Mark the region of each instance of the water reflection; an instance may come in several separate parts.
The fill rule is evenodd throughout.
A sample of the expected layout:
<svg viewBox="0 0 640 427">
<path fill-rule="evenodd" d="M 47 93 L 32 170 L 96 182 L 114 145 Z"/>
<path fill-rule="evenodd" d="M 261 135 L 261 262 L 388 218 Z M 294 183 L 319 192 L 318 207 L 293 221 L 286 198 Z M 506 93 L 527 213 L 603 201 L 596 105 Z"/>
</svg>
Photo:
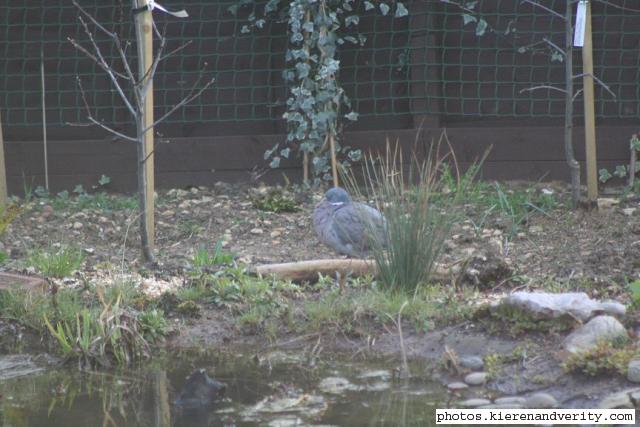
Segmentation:
<svg viewBox="0 0 640 427">
<path fill-rule="evenodd" d="M 326 425 L 345 426 L 434 426 L 435 408 L 444 395 L 441 387 L 429 381 L 426 375 L 403 379 L 396 377 L 393 363 L 382 361 L 355 362 L 339 360 L 321 361 L 310 368 L 293 354 L 275 353 L 259 359 L 221 353 L 195 353 L 186 352 L 159 359 L 153 365 L 115 373 L 95 372 L 81 372 L 71 369 L 58 369 L 5 380 L 0 383 L 0 425 L 16 427 L 67 427 L 76 426 L 131 427 L 280 426 Z M 226 384 L 225 396 L 208 405 L 180 406 L 175 403 L 189 376 L 203 368 L 213 378 Z M 412 372 L 428 372 L 422 367 L 414 366 Z"/>
</svg>

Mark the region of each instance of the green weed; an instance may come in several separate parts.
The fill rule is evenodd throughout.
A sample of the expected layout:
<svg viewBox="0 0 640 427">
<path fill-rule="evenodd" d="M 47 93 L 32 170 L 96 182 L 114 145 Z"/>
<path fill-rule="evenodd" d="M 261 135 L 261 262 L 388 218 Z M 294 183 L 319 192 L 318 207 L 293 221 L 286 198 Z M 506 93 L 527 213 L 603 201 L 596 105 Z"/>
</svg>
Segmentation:
<svg viewBox="0 0 640 427">
<path fill-rule="evenodd" d="M 81 250 L 70 246 L 62 245 L 57 248 L 51 246 L 46 250 L 36 250 L 31 253 L 27 260 L 27 264 L 33 267 L 39 272 L 46 277 L 51 277 L 60 278 L 67 277 L 80 268 L 84 262 L 85 256 Z"/>
<path fill-rule="evenodd" d="M 638 344 L 622 341 L 616 343 L 602 342 L 598 343 L 596 347 L 588 352 L 569 356 L 563 365 L 564 369 L 568 372 L 580 372 L 592 376 L 603 375 L 615 373 L 626 377 L 629 362 L 640 354 Z"/>
<path fill-rule="evenodd" d="M 300 210 L 299 206 L 293 198 L 283 191 L 283 189 L 278 187 L 274 188 L 270 188 L 267 192 L 254 194 L 251 198 L 253 206 L 258 209 L 264 211 L 277 213 L 288 212 L 296 212 Z"/>
</svg>

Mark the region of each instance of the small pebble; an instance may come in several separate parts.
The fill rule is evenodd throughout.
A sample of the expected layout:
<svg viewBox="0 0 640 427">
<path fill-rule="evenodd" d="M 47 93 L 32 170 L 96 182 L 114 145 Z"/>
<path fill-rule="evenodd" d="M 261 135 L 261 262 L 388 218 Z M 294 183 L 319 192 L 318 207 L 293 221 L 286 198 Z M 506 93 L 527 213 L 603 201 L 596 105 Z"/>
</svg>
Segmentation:
<svg viewBox="0 0 640 427">
<path fill-rule="evenodd" d="M 83 224 L 79 222 L 74 222 L 72 226 L 74 230 L 75 229 L 77 230 L 83 228 Z"/>
<path fill-rule="evenodd" d="M 459 406 L 470 408 L 473 408 L 485 405 L 489 405 L 491 403 L 489 400 L 480 398 L 476 398 L 474 399 L 469 399 L 458 403 Z"/>
<path fill-rule="evenodd" d="M 464 378 L 464 382 L 470 385 L 477 386 L 477 385 L 481 385 L 486 383 L 488 378 L 488 374 L 485 372 L 474 372 L 469 374 Z"/>
<path fill-rule="evenodd" d="M 250 230 L 251 235 L 252 234 L 259 235 L 263 234 L 263 230 L 260 228 L 254 228 Z"/>
<path fill-rule="evenodd" d="M 455 382 L 447 385 L 447 388 L 451 391 L 456 391 L 466 389 L 469 387 L 467 384 L 460 382 Z"/>
<path fill-rule="evenodd" d="M 523 405 L 526 403 L 526 399 L 522 397 L 516 396 L 506 396 L 504 397 L 498 398 L 494 400 L 495 405 L 496 404 L 510 404 Z"/>
<path fill-rule="evenodd" d="M 551 395 L 547 393 L 541 392 L 540 393 L 536 393 L 526 398 L 525 406 L 532 409 L 551 408 L 556 407 L 558 404 L 557 400 Z"/>
<path fill-rule="evenodd" d="M 459 365 L 465 368 L 473 370 L 479 370 L 484 367 L 484 363 L 482 358 L 478 356 L 463 356 L 458 359 Z"/>
</svg>

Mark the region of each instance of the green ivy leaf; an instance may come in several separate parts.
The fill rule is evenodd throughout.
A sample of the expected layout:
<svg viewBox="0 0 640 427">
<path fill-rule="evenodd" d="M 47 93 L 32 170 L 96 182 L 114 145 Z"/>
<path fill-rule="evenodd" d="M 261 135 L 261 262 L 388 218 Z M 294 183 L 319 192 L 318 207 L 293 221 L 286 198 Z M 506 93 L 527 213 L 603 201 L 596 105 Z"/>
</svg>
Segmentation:
<svg viewBox="0 0 640 427">
<path fill-rule="evenodd" d="M 381 12 L 384 16 L 386 16 L 390 10 L 390 8 L 387 4 L 383 3 L 380 3 L 379 7 Z"/>
<path fill-rule="evenodd" d="M 280 152 L 281 156 L 288 159 L 290 154 L 290 148 L 289 147 L 282 149 Z"/>
<path fill-rule="evenodd" d="M 103 174 L 98 181 L 98 184 L 102 186 L 109 185 L 107 184 L 111 183 L 111 178 Z"/>
<path fill-rule="evenodd" d="M 627 166 L 623 165 L 617 165 L 613 174 L 619 178 L 623 178 L 627 176 Z"/>
<path fill-rule="evenodd" d="M 352 111 L 349 113 L 344 115 L 344 117 L 351 121 L 357 121 L 359 116 L 358 112 Z"/>
<path fill-rule="evenodd" d="M 272 168 L 278 168 L 280 165 L 280 157 L 277 157 L 277 156 L 273 158 L 269 166 Z"/>
<path fill-rule="evenodd" d="M 368 11 L 375 8 L 374 4 L 368 1 L 366 1 L 364 2 L 365 6 L 365 10 Z"/>
<path fill-rule="evenodd" d="M 484 35 L 488 26 L 487 22 L 483 19 L 480 19 L 477 24 L 475 33 L 476 33 L 477 36 L 481 36 Z"/>
<path fill-rule="evenodd" d="M 404 5 L 403 3 L 399 2 L 397 4 L 395 16 L 396 18 L 400 18 L 408 15 L 409 13 L 407 9 Z"/>
<path fill-rule="evenodd" d="M 241 29 L 241 33 L 244 34 L 250 33 L 250 29 L 247 25 L 243 25 Z"/>
<path fill-rule="evenodd" d="M 345 18 L 345 27 L 347 27 L 353 24 L 357 26 L 359 22 L 359 16 L 355 15 L 350 15 Z"/>
<path fill-rule="evenodd" d="M 604 168 L 599 170 L 599 181 L 603 183 L 606 183 L 610 178 L 611 180 L 612 176 L 610 172 L 606 169 Z"/>
<path fill-rule="evenodd" d="M 474 15 L 464 14 L 462 15 L 463 19 L 463 25 L 467 25 L 467 24 L 472 22 L 476 22 L 477 20 Z"/>
<path fill-rule="evenodd" d="M 564 61 L 564 57 L 561 53 L 557 51 L 553 51 L 552 55 L 551 56 L 551 61 L 554 62 L 562 62 Z"/>
</svg>

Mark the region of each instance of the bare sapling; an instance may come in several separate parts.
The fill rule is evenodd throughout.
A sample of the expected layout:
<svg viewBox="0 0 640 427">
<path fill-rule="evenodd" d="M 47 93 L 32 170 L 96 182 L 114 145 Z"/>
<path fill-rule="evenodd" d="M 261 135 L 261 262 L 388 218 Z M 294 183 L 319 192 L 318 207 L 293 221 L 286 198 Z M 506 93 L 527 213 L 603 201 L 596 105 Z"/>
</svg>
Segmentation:
<svg viewBox="0 0 640 427">
<path fill-rule="evenodd" d="M 137 160 L 138 194 L 140 213 L 140 229 L 142 254 L 147 261 L 154 262 L 152 237 L 148 231 L 153 229 L 153 224 L 148 223 L 148 212 L 154 209 L 152 197 L 147 197 L 145 170 L 146 163 L 153 153 L 145 149 L 145 135 L 179 109 L 188 104 L 201 95 L 214 81 L 214 77 L 203 82 L 207 64 L 204 63 L 196 79 L 186 96 L 169 108 L 149 125 L 145 124 L 144 118 L 145 102 L 152 94 L 153 80 L 160 62 L 182 51 L 190 42 L 185 43 L 167 53 L 165 31 L 160 31 L 152 20 L 152 26 L 157 45 L 156 53 L 146 73 L 137 76 L 133 73 L 131 63 L 136 61 L 135 55 L 131 58 L 128 49 L 130 43 L 122 41 L 117 33 L 108 30 L 74 0 L 73 4 L 78 9 L 80 22 L 89 41 L 90 48 L 85 47 L 76 40 L 69 37 L 69 42 L 77 49 L 98 65 L 108 78 L 135 124 L 135 135 L 132 136 L 105 123 L 95 116 L 87 100 L 86 93 L 79 76 L 77 82 L 87 116 L 88 122 L 80 125 L 97 125 L 119 139 L 137 144 Z M 116 60 L 105 58 L 95 38 L 95 32 L 103 33 L 113 44 L 116 51 Z M 90 22 L 95 29 L 90 29 Z"/>
</svg>

